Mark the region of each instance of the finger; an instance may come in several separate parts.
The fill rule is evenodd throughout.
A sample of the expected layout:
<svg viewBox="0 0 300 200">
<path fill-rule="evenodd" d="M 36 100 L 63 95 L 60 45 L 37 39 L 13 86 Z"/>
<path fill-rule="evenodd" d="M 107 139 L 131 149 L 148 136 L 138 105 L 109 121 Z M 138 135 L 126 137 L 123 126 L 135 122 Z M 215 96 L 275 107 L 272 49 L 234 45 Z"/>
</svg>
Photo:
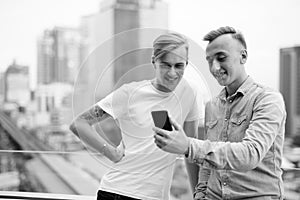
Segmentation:
<svg viewBox="0 0 300 200">
<path fill-rule="evenodd" d="M 182 127 L 173 119 L 174 118 L 170 116 L 169 118 L 170 120 L 171 125 L 172 124 L 176 131 L 177 130 L 178 130 Z"/>
<path fill-rule="evenodd" d="M 154 136 L 155 141 L 154 142 L 161 148 L 166 145 L 166 141 L 164 140 L 167 140 L 163 137 L 157 134 L 155 135 Z"/>
<path fill-rule="evenodd" d="M 155 140 L 155 143 L 157 147 L 161 149 L 161 147 L 162 149 L 164 145 L 157 140 Z"/>
<path fill-rule="evenodd" d="M 155 134 L 154 137 L 156 143 L 165 144 L 166 144 L 165 138 L 164 137 L 157 134 Z"/>
<path fill-rule="evenodd" d="M 156 134 L 166 138 L 169 138 L 169 134 L 168 131 L 155 127 L 152 128 L 152 129 Z"/>
</svg>

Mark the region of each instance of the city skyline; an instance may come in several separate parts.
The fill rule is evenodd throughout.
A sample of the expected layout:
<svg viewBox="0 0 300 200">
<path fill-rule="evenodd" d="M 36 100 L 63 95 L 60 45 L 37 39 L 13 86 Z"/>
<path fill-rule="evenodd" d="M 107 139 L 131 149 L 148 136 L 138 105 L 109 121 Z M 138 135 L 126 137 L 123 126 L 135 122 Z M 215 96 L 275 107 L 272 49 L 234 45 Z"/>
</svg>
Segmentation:
<svg viewBox="0 0 300 200">
<path fill-rule="evenodd" d="M 220 26 L 229 25 L 240 29 L 245 35 L 248 46 L 249 58 L 246 66 L 248 73 L 254 77 L 257 81 L 275 88 L 279 89 L 279 48 L 300 45 L 300 28 L 296 27 L 297 21 L 300 15 L 298 11 L 300 7 L 300 2 L 293 0 L 284 1 L 282 0 L 273 1 L 269 0 L 261 1 L 242 1 L 232 0 L 224 2 L 218 1 L 212 5 L 208 2 L 204 2 L 193 0 L 184 1 L 182 0 L 165 0 L 169 5 L 169 29 L 182 33 L 189 37 L 196 42 L 204 49 L 206 44 L 202 39 L 203 35 L 212 29 L 218 28 Z M 91 0 L 87 1 L 79 0 L 73 1 L 67 0 L 59 1 L 15 0 L 10 1 L 6 0 L 2 0 L 0 8 L 0 23 L 3 28 L 0 39 L 1 45 L 0 50 L 1 55 L 0 62 L 0 72 L 4 71 L 15 59 L 20 64 L 29 66 L 31 69 L 31 76 L 36 76 L 37 55 L 36 44 L 37 38 L 42 34 L 44 30 L 55 26 L 78 27 L 81 17 L 95 13 L 99 11 L 100 0 Z"/>
</svg>

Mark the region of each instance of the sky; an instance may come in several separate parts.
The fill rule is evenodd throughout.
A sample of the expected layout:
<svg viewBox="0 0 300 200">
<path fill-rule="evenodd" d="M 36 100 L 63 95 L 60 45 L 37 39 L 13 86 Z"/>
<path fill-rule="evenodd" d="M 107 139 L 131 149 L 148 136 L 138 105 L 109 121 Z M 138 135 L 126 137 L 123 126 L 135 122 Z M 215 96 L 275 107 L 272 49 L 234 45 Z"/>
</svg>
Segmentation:
<svg viewBox="0 0 300 200">
<path fill-rule="evenodd" d="M 206 43 L 202 41 L 203 36 L 211 30 L 219 27 L 228 25 L 236 28 L 242 31 L 245 36 L 248 47 L 248 60 L 246 64 L 246 71 L 257 81 L 277 89 L 279 85 L 279 48 L 300 45 L 300 28 L 299 24 L 300 14 L 300 0 L 216 0 L 212 1 L 196 0 L 163 0 L 169 3 L 169 29 L 184 34 L 196 42 L 205 49 Z M 98 11 L 101 0 L 0 0 L 0 25 L 1 29 L 0 34 L 0 71 L 4 71 L 7 67 L 15 59 L 18 64 L 30 66 L 32 77 L 36 71 L 37 55 L 36 48 L 38 36 L 42 34 L 45 29 L 57 26 L 62 26 L 75 27 L 79 25 L 81 16 L 92 14 Z"/>
</svg>

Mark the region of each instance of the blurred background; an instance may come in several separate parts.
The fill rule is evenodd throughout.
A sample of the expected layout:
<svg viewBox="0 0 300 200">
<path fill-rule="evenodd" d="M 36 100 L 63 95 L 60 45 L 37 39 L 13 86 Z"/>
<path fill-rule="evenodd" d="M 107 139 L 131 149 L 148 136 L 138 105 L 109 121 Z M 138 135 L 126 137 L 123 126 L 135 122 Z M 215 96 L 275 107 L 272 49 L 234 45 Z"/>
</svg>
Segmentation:
<svg viewBox="0 0 300 200">
<path fill-rule="evenodd" d="M 79 199 L 87 198 L 95 195 L 101 178 L 111 165 L 110 161 L 97 154 L 90 153 L 78 139 L 69 131 L 68 126 L 75 116 L 124 83 L 153 78 L 153 73 L 150 61 L 152 42 L 156 36 L 168 30 L 182 33 L 189 38 L 191 45 L 191 62 L 185 76 L 198 84 L 199 100 L 203 107 L 206 100 L 218 93 L 219 89 L 216 82 L 210 78 L 207 65 L 203 56 L 206 43 L 201 40 L 206 33 L 221 26 L 232 26 L 243 31 L 247 42 L 249 57 L 246 66 L 247 71 L 256 81 L 279 90 L 284 96 L 288 115 L 287 119 L 284 151 L 283 174 L 286 200 L 300 199 L 300 35 L 299 17 L 300 19 L 300 0 L 243 0 L 217 0 L 212 2 L 199 0 L 18 0 L 0 0 L 0 7 L 0 175 L 0 194 L 18 194 L 18 192 L 32 192 L 47 196 L 52 194 L 81 195 Z M 192 199 L 183 159 L 178 157 L 171 190 L 173 200 L 181 199 L 186 200 Z M 119 130 L 114 121 L 106 120 L 97 127 L 108 134 Z"/>
</svg>

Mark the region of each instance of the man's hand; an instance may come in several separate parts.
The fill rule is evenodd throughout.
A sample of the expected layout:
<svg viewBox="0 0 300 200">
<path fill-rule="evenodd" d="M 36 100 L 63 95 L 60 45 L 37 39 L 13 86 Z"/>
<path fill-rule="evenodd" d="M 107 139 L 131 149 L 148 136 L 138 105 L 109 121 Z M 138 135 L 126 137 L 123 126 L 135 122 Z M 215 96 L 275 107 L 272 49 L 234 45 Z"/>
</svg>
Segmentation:
<svg viewBox="0 0 300 200">
<path fill-rule="evenodd" d="M 175 130 L 171 131 L 167 131 L 156 127 L 152 128 L 155 133 L 154 137 L 155 139 L 155 144 L 161 149 L 167 152 L 177 154 L 184 154 L 188 153 L 189 143 L 188 137 L 186 135 L 182 127 L 170 117 L 170 121 L 172 125 Z"/>
</svg>

